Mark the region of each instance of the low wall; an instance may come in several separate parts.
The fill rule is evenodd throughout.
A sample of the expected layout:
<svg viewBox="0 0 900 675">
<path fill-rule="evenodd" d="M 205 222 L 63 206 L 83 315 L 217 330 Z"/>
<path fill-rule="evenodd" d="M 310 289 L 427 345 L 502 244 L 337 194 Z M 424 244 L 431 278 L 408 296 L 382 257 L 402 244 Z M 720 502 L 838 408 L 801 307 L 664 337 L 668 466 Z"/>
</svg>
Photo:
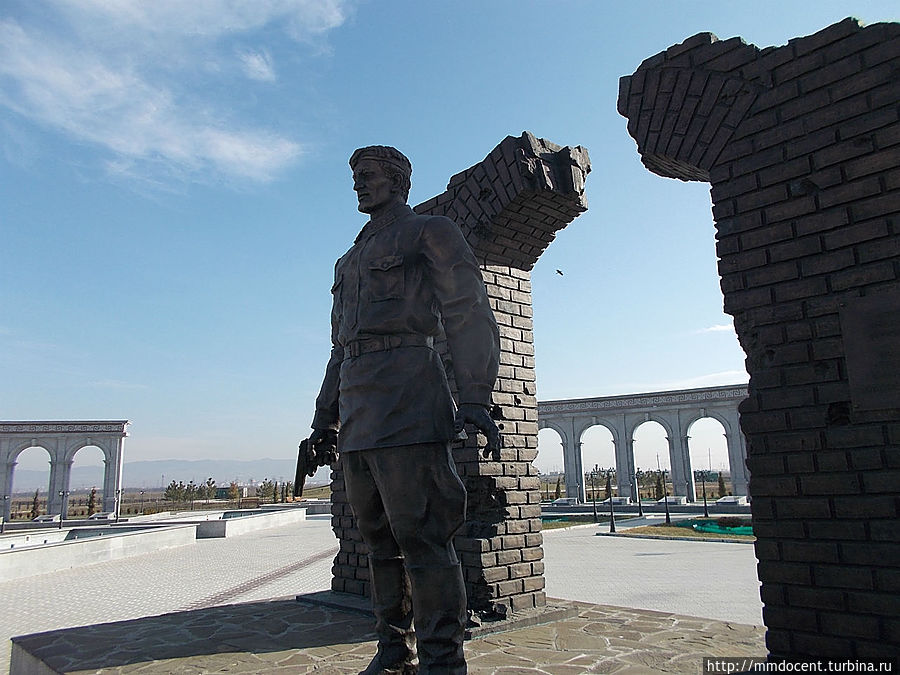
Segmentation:
<svg viewBox="0 0 900 675">
<path fill-rule="evenodd" d="M 196 537 L 194 525 L 176 525 L 168 527 L 118 533 L 112 527 L 109 534 L 88 539 L 82 539 L 0 551 L 0 581 L 5 581 L 79 567 L 86 565 L 118 559 L 171 547 L 194 543 Z"/>
<path fill-rule="evenodd" d="M 281 526 L 299 522 L 306 520 L 306 508 L 292 508 L 281 510 L 267 510 L 256 515 L 207 521 L 196 523 L 196 539 L 215 538 L 239 535 L 262 529 Z"/>
</svg>

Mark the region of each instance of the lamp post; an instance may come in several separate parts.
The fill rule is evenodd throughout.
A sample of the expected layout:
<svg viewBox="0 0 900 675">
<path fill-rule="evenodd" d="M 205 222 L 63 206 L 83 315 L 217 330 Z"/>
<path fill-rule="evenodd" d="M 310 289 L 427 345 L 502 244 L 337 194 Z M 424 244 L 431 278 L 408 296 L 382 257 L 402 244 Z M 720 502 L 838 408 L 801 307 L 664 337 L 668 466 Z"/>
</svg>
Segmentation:
<svg viewBox="0 0 900 675">
<path fill-rule="evenodd" d="M 143 514 L 144 492 L 144 491 L 145 490 L 141 490 L 140 493 L 140 508 L 139 512 L 142 516 Z"/>
<path fill-rule="evenodd" d="M 66 498 L 69 493 L 66 491 L 60 490 L 58 494 L 60 498 L 60 516 L 59 529 L 62 529 L 63 523 L 66 513 Z"/>
<path fill-rule="evenodd" d="M 190 505 L 190 510 L 193 510 L 194 494 L 194 485 L 192 480 L 190 480 L 189 483 L 188 489 L 189 493 Z"/>
<path fill-rule="evenodd" d="M 612 492 L 612 488 L 610 487 L 609 491 L 610 514 L 610 520 L 609 533 L 615 533 L 616 529 L 614 509 L 614 500 Z M 607 476 L 608 485 L 611 485 L 611 469 Z"/>
<path fill-rule="evenodd" d="M 643 517 L 644 515 L 640 491 L 640 485 L 637 473 L 631 475 L 635 485 L 635 491 L 638 509 L 638 516 Z"/>
<path fill-rule="evenodd" d="M 4 504 L 3 509 L 2 520 L 0 520 L 0 535 L 5 531 L 5 524 L 9 513 L 10 495 L 4 495 Z"/>
<path fill-rule="evenodd" d="M 662 474 L 662 483 L 664 490 L 664 502 L 666 522 L 667 526 L 671 524 L 671 519 L 668 504 L 668 499 L 666 481 L 666 472 L 660 468 L 659 459 L 659 455 L 657 454 L 658 469 Z"/>
<path fill-rule="evenodd" d="M 596 489 L 595 480 L 596 474 L 598 470 L 598 465 L 595 465 L 594 469 L 590 473 L 591 487 L 592 491 L 593 513 L 593 519 L 594 523 L 598 523 L 598 517 L 596 503 Z"/>
<path fill-rule="evenodd" d="M 705 480 L 706 472 L 704 469 L 699 472 L 701 474 L 701 478 L 703 495 L 704 517 L 708 518 L 709 514 L 707 500 Z"/>
<path fill-rule="evenodd" d="M 114 516 L 114 522 L 119 523 L 121 492 L 122 492 L 121 488 L 115 490 Z"/>
</svg>

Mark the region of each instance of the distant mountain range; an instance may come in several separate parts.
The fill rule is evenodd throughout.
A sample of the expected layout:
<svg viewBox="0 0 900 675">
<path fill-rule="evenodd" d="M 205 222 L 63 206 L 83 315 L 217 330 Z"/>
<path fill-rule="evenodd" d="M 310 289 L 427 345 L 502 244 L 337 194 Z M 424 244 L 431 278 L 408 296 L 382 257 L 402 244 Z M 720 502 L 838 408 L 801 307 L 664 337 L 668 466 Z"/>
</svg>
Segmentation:
<svg viewBox="0 0 900 675">
<path fill-rule="evenodd" d="M 296 465 L 294 460 L 264 458 L 250 461 L 230 460 L 165 460 L 126 462 L 123 468 L 123 488 L 156 488 L 167 485 L 173 480 L 187 483 L 192 480 L 197 484 L 205 481 L 211 476 L 220 487 L 234 481 L 246 485 L 252 481 L 259 482 L 267 478 L 281 482 L 294 480 Z M 14 471 L 14 493 L 31 492 L 37 489 L 44 493 L 48 488 L 49 468 L 43 471 L 20 469 Z M 77 490 L 95 487 L 102 490 L 103 466 L 77 467 L 72 468 L 70 489 Z M 308 479 L 308 484 L 323 484 L 329 481 L 329 468 L 324 466 L 313 478 Z"/>
</svg>

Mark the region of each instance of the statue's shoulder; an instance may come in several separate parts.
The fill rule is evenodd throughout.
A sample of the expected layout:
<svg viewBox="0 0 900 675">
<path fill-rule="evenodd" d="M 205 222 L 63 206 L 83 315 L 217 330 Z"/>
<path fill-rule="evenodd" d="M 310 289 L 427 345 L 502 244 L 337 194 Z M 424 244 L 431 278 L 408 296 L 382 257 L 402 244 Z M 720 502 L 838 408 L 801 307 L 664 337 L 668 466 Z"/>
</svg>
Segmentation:
<svg viewBox="0 0 900 675">
<path fill-rule="evenodd" d="M 439 215 L 422 215 L 422 233 L 425 237 L 429 237 L 441 240 L 450 240 L 463 239 L 462 232 L 456 222 L 447 216 Z"/>
<path fill-rule="evenodd" d="M 335 279 L 337 279 L 339 275 L 341 270 L 348 260 L 353 249 L 352 245 L 336 262 L 334 267 L 335 275 Z"/>
</svg>

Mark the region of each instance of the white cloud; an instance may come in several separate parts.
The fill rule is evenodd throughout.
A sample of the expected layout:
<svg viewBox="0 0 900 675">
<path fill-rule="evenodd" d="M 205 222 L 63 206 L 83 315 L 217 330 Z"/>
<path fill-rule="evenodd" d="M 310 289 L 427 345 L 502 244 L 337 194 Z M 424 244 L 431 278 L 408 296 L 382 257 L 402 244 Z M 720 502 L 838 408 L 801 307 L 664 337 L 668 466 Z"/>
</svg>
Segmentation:
<svg viewBox="0 0 900 675">
<path fill-rule="evenodd" d="M 243 69 L 246 75 L 251 79 L 269 82 L 275 81 L 276 78 L 274 69 L 270 55 L 264 50 L 257 52 L 247 51 L 240 54 L 239 57 L 243 65 Z"/>
<path fill-rule="evenodd" d="M 311 40 L 342 24 L 347 16 L 346 2 L 342 0 L 210 0 L 154 0 L 150 2 L 143 0 L 65 0 L 59 3 L 73 21 L 88 20 L 96 30 L 105 30 L 104 22 L 117 27 L 168 36 L 178 36 L 194 38 L 211 38 L 256 30 L 276 22 L 283 22 L 287 33 L 294 39 L 300 41 Z"/>
<path fill-rule="evenodd" d="M 708 333 L 725 332 L 734 332 L 734 328 L 732 324 L 717 324 L 695 331 L 695 333 L 700 334 Z"/>
<path fill-rule="evenodd" d="M 66 23 L 33 15 L 26 19 L 0 18 L 0 105 L 29 120 L 105 150 L 108 155 L 102 162 L 111 173 L 157 181 L 157 174 L 184 178 L 217 173 L 234 178 L 267 181 L 302 156 L 303 144 L 276 130 L 238 121 L 231 102 L 218 100 L 190 79 L 201 72 L 206 81 L 238 72 L 255 81 L 273 82 L 276 78 L 273 56 L 262 48 L 252 48 L 253 31 L 275 24 L 294 40 L 313 43 L 345 20 L 344 0 L 194 0 L 188 3 L 177 0 L 138 1 L 66 0 L 58 4 Z M 221 44 L 240 37 L 241 50 Z"/>
</svg>

